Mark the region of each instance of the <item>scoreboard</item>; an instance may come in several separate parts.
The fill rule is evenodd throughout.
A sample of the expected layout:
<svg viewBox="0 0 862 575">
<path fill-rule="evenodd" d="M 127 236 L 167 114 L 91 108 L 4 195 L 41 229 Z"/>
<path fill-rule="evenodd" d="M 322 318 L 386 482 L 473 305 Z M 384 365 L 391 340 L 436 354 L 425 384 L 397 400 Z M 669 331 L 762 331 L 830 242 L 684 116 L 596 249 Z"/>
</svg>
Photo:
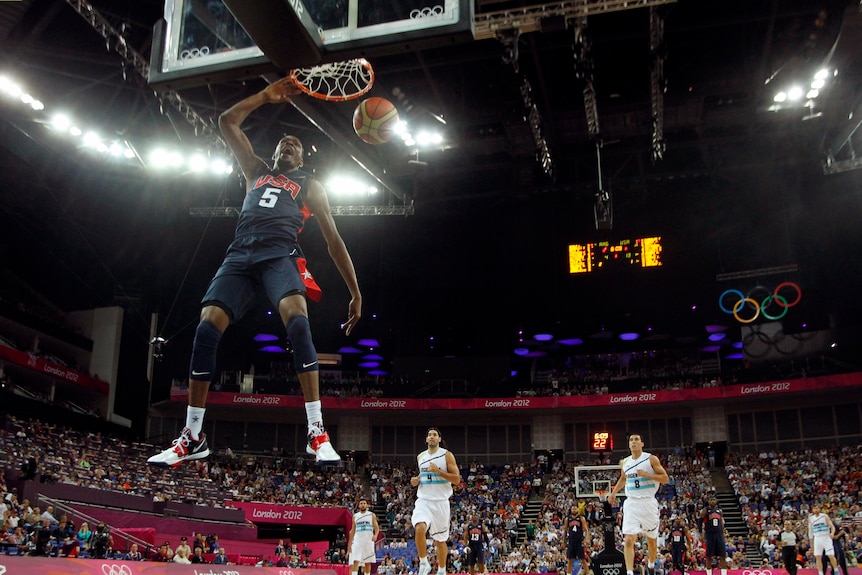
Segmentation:
<svg viewBox="0 0 862 575">
<path fill-rule="evenodd" d="M 605 270 L 632 267 L 644 268 L 662 266 L 662 245 L 660 236 L 607 241 L 585 244 L 572 244 L 568 246 L 569 270 L 570 274 L 588 273 Z"/>
<path fill-rule="evenodd" d="M 604 431 L 598 431 L 592 433 L 590 437 L 589 450 L 592 453 L 600 453 L 613 451 L 613 438 L 610 432 Z"/>
</svg>

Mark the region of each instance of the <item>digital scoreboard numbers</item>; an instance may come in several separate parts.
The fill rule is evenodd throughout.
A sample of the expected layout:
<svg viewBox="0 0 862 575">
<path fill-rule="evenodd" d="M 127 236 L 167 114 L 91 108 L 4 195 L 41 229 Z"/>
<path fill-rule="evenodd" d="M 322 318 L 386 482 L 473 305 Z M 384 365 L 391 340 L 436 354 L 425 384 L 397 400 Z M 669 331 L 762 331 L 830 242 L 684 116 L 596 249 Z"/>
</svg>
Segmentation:
<svg viewBox="0 0 862 575">
<path fill-rule="evenodd" d="M 572 244 L 568 246 L 569 270 L 571 274 L 589 273 L 606 270 L 630 267 L 637 267 L 641 268 L 662 266 L 662 245 L 660 236 L 630 239 L 624 239 L 612 242 L 608 241 L 585 244 Z"/>
<path fill-rule="evenodd" d="M 592 453 L 598 453 L 609 452 L 613 450 L 613 439 L 611 433 L 604 431 L 597 432 L 593 432 L 590 438 L 590 444 L 589 451 Z"/>
</svg>

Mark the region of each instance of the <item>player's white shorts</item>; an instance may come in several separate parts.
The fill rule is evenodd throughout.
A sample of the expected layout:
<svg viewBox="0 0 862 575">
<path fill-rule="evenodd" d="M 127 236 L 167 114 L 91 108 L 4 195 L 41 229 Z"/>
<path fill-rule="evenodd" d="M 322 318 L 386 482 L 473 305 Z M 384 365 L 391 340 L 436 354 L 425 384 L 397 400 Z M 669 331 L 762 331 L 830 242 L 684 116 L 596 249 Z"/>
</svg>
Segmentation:
<svg viewBox="0 0 862 575">
<path fill-rule="evenodd" d="M 658 503 L 655 497 L 641 498 L 627 497 L 624 502 L 623 507 L 623 512 L 622 533 L 625 535 L 637 535 L 642 534 L 649 538 L 653 539 L 657 538 L 659 523 L 659 512 Z"/>
<path fill-rule="evenodd" d="M 376 563 L 376 557 L 373 541 L 354 541 L 351 546 L 351 550 L 347 564 L 351 565 L 355 562 L 362 564 L 371 564 Z"/>
<path fill-rule="evenodd" d="M 824 552 L 828 556 L 834 556 L 834 551 L 833 540 L 827 535 L 818 535 L 813 538 L 814 556 L 817 557 L 821 557 Z"/>
<path fill-rule="evenodd" d="M 449 533 L 451 510 L 450 502 L 448 499 L 442 500 L 437 500 L 417 499 L 412 516 L 412 525 L 415 526 L 420 523 L 425 523 L 427 527 L 426 535 L 436 541 L 448 542 L 450 531 Z"/>
</svg>

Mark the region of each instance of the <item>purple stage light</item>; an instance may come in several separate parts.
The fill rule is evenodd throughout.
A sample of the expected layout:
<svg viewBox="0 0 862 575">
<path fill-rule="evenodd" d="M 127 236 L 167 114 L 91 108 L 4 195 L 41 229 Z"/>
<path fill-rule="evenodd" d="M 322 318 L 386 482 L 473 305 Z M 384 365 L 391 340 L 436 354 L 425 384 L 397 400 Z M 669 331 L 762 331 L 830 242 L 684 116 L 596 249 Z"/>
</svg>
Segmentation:
<svg viewBox="0 0 862 575">
<path fill-rule="evenodd" d="M 706 332 L 711 334 L 716 333 L 725 332 L 728 328 L 724 325 L 712 324 L 710 325 L 706 325 L 705 328 Z"/>
<path fill-rule="evenodd" d="M 377 354 L 369 354 L 364 356 L 360 359 L 371 361 L 379 361 L 383 360 L 383 357 Z"/>
<path fill-rule="evenodd" d="M 372 370 L 368 372 L 369 375 L 380 376 L 384 376 L 388 375 L 388 372 L 383 370 Z"/>
<path fill-rule="evenodd" d="M 364 353 L 363 350 L 357 349 L 359 348 L 349 346 L 345 346 L 338 349 L 338 353 L 347 354 L 359 354 Z"/>
<path fill-rule="evenodd" d="M 535 334 L 533 337 L 535 341 L 545 342 L 546 341 L 550 341 L 554 338 L 552 334 L 544 333 L 538 333 L 540 334 Z"/>
<path fill-rule="evenodd" d="M 582 339 L 578 338 L 567 338 L 569 339 L 564 339 L 558 340 L 558 343 L 569 346 L 573 346 L 580 345 L 584 343 Z"/>
<path fill-rule="evenodd" d="M 633 341 L 638 339 L 639 338 L 639 334 L 634 332 L 625 332 L 627 333 L 622 333 L 619 335 L 619 339 L 623 341 Z"/>
<path fill-rule="evenodd" d="M 547 355 L 547 353 L 546 352 L 538 351 L 533 351 L 528 353 L 525 357 L 529 357 L 533 358 L 538 357 L 543 357 Z"/>
<path fill-rule="evenodd" d="M 376 368 L 380 366 L 380 363 L 375 361 L 370 361 L 366 362 L 362 362 L 357 365 L 361 368 L 367 369 Z"/>
<path fill-rule="evenodd" d="M 741 353 L 733 353 L 735 354 L 730 354 L 725 356 L 725 359 L 743 359 L 744 355 Z"/>
<path fill-rule="evenodd" d="M 364 339 L 361 339 L 358 341 L 358 345 L 369 347 L 380 347 L 380 346 L 379 342 L 375 339 L 368 338 Z"/>
<path fill-rule="evenodd" d="M 737 349 L 741 349 L 743 348 L 743 344 L 740 340 L 739 342 L 734 342 L 732 345 L 733 348 Z"/>
<path fill-rule="evenodd" d="M 272 345 L 260 347 L 259 351 L 263 352 L 272 353 L 284 353 L 287 351 L 283 348 L 278 346 Z"/>
<path fill-rule="evenodd" d="M 720 346 L 706 346 L 700 349 L 702 350 L 700 351 L 709 353 L 718 351 L 720 348 Z"/>
<path fill-rule="evenodd" d="M 526 356 L 529 354 L 529 350 L 525 348 L 515 348 L 514 350 L 514 354 L 520 356 Z"/>
<path fill-rule="evenodd" d="M 272 334 L 266 334 L 262 333 L 254 336 L 253 340 L 258 342 L 273 341 L 279 341 L 279 336 Z"/>
<path fill-rule="evenodd" d="M 510 376 L 513 377 L 517 376 L 518 372 L 517 370 L 513 370 L 510 372 Z"/>
<path fill-rule="evenodd" d="M 708 337 L 709 340 L 715 342 L 721 341 L 726 338 L 727 334 L 719 332 L 715 333 L 711 333 Z"/>
</svg>

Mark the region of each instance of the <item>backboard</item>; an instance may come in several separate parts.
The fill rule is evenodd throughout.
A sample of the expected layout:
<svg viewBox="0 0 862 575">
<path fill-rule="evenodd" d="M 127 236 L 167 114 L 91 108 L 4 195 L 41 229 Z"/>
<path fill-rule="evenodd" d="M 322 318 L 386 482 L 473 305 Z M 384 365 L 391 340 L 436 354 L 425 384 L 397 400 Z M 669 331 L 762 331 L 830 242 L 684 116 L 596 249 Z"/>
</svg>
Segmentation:
<svg viewBox="0 0 862 575">
<path fill-rule="evenodd" d="M 173 89 L 201 85 L 221 80 L 246 78 L 280 70 L 283 74 L 291 69 L 358 57 L 370 57 L 472 40 L 473 0 L 404 0 L 397 2 L 382 0 L 166 0 L 163 20 L 157 23 L 154 30 L 149 82 L 156 89 Z"/>
<path fill-rule="evenodd" d="M 599 466 L 578 466 L 574 468 L 576 496 L 578 498 L 599 498 L 598 491 L 609 492 L 619 479 L 620 471 L 619 465 L 601 465 Z"/>
</svg>

